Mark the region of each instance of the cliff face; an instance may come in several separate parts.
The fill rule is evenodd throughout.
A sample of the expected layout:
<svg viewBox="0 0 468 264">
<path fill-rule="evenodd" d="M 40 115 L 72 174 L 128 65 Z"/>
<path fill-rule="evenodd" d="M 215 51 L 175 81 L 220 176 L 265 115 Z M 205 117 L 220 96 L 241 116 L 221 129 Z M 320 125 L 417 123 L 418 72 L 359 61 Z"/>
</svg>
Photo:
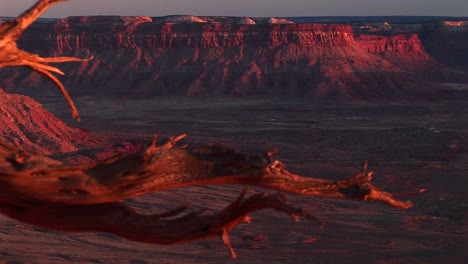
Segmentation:
<svg viewBox="0 0 468 264">
<path fill-rule="evenodd" d="M 284 44 L 297 44 L 305 47 L 310 46 L 341 46 L 350 44 L 354 39 L 352 28 L 346 25 L 296 24 L 262 24 L 252 25 L 242 24 L 170 23 L 151 23 L 151 18 L 147 17 L 90 17 L 74 17 L 60 20 L 53 25 L 46 24 L 36 25 L 28 33 L 20 43 L 26 47 L 31 48 L 53 50 L 59 53 L 69 50 L 84 48 L 96 50 L 144 48 L 151 49 L 198 48 L 231 48 L 243 45 L 276 46 Z"/>
<path fill-rule="evenodd" d="M 449 66 L 459 69 L 468 70 L 468 21 L 443 21 L 437 23 L 429 24 L 424 27 L 421 36 L 423 42 L 429 52 L 439 61 Z"/>
<path fill-rule="evenodd" d="M 161 95 L 276 95 L 307 96 L 315 98 L 329 97 L 345 99 L 430 94 L 435 91 L 421 79 L 423 72 L 438 65 L 426 52 L 416 34 L 385 35 L 354 34 L 352 26 L 333 24 L 233 24 L 211 23 L 155 23 L 148 17 L 73 17 L 52 23 L 37 23 L 26 32 L 20 42 L 21 48 L 47 56 L 94 56 L 93 60 L 79 65 L 72 63 L 61 67 L 68 74 L 61 80 L 75 93 L 101 93 L 126 96 Z M 17 87 L 24 89 L 47 85 L 45 80 L 26 71 L 10 70 L 2 73 L 1 85 L 6 89 Z"/>
<path fill-rule="evenodd" d="M 380 54 L 386 52 L 391 52 L 402 53 L 427 56 L 417 34 L 411 34 L 409 35 L 394 35 L 390 36 L 370 35 L 360 35 L 359 40 L 361 46 L 366 49 L 370 53 L 376 54 Z"/>
<path fill-rule="evenodd" d="M 386 60 L 395 65 L 397 65 L 406 70 L 414 72 L 420 72 L 436 66 L 436 64 L 432 59 L 423 46 L 417 33 L 410 33 L 408 34 L 399 34 L 386 36 L 378 35 L 360 35 L 358 39 L 359 46 L 366 50 L 370 53 L 375 55 L 379 55 Z"/>
</svg>

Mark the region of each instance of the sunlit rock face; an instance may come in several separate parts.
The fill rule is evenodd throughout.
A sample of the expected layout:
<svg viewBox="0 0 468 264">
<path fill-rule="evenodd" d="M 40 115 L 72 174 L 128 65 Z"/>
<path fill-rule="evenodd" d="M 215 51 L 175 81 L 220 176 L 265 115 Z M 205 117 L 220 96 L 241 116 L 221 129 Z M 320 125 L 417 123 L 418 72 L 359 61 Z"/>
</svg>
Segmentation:
<svg viewBox="0 0 468 264">
<path fill-rule="evenodd" d="M 97 16 L 93 17 L 72 17 L 48 23 L 36 23 L 25 33 L 20 42 L 21 48 L 47 56 L 93 56 L 93 60 L 81 63 L 69 63 L 61 67 L 68 74 L 62 79 L 73 93 L 127 96 L 170 95 L 292 96 L 354 100 L 370 98 L 388 98 L 412 95 L 431 95 L 437 93 L 438 88 L 426 81 L 433 71 L 446 67 L 427 50 L 426 42 L 437 55 L 438 50 L 432 46 L 427 33 L 421 38 L 421 32 L 430 32 L 427 25 L 406 26 L 412 30 L 401 31 L 401 27 L 390 24 L 361 26 L 340 24 L 295 24 L 285 19 L 266 18 L 172 16 L 155 18 L 140 17 Z M 1 72 L 0 84 L 6 89 L 29 89 L 48 85 L 44 79 L 33 73 L 15 69 Z M 459 27 L 456 22 L 447 25 L 442 23 L 438 27 Z M 374 33 L 369 27 L 377 27 Z"/>
<path fill-rule="evenodd" d="M 64 153 L 77 151 L 80 147 L 92 145 L 96 143 L 90 134 L 80 129 L 70 127 L 51 113 L 44 109 L 40 103 L 26 96 L 15 94 L 9 94 L 0 89 L 0 136 L 7 139 L 24 150 L 49 155 L 60 153 Z"/>
</svg>

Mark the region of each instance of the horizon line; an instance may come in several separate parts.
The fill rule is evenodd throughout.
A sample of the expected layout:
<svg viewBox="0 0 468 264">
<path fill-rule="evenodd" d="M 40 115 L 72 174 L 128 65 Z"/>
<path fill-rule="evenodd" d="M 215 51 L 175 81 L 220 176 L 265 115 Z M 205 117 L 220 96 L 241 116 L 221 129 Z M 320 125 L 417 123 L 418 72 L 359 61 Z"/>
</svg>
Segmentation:
<svg viewBox="0 0 468 264">
<path fill-rule="evenodd" d="M 389 17 L 396 18 L 400 17 L 405 18 L 409 18 L 413 17 L 416 18 L 420 17 L 429 18 L 455 18 L 468 19 L 468 16 L 439 15 L 317 15 L 319 16 L 311 15 L 283 16 L 253 16 L 231 15 L 203 15 L 183 14 L 179 14 L 159 15 L 155 16 L 147 15 L 133 15 L 111 14 L 94 14 L 92 15 L 72 15 L 59 17 L 45 16 L 38 19 L 58 19 L 70 17 L 81 17 L 104 16 L 111 16 L 124 17 L 128 16 L 141 17 L 158 17 L 181 16 L 209 17 L 236 17 L 259 18 L 348 18 L 367 18 L 365 17 L 374 18 L 380 18 Z M 8 16 L 0 15 L 1 18 L 15 18 L 18 16 Z"/>
</svg>

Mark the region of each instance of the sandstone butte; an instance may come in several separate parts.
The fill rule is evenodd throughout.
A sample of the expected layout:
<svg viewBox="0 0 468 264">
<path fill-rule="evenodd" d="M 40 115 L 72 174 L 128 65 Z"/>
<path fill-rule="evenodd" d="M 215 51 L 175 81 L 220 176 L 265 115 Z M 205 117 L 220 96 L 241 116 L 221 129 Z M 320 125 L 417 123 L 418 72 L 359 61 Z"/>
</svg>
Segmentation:
<svg viewBox="0 0 468 264">
<path fill-rule="evenodd" d="M 412 96 L 431 96 L 447 90 L 440 83 L 468 80 L 466 72 L 451 71 L 452 67 L 467 69 L 468 26 L 463 22 L 458 23 L 442 21 L 419 24 L 396 24 L 389 30 L 369 30 L 368 26 L 352 24 L 289 24 L 255 23 L 250 20 L 202 23 L 179 22 L 190 16 L 180 18 L 174 22 L 167 18 L 163 21 L 148 17 L 97 16 L 93 17 L 71 17 L 53 21 L 37 22 L 28 29 L 19 42 L 20 48 L 46 56 L 74 56 L 81 57 L 94 56 L 93 60 L 79 64 L 72 63 L 61 66 L 67 75 L 61 79 L 73 94 L 97 94 L 121 96 L 151 96 L 166 95 L 189 96 L 203 95 L 252 96 L 286 96 L 320 99 L 360 100 L 365 99 L 388 99 Z M 0 86 L 7 91 L 55 91 L 45 79 L 30 71 L 19 69 L 5 69 L 0 72 Z M 194 22 L 207 21 L 209 18 L 197 18 Z"/>
</svg>

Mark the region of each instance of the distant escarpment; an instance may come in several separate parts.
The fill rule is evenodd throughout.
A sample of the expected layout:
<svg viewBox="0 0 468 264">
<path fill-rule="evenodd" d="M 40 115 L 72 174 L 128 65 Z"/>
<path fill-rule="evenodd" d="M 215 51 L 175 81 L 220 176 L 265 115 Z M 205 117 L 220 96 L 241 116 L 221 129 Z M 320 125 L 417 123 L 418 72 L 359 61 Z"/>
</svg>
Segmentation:
<svg viewBox="0 0 468 264">
<path fill-rule="evenodd" d="M 429 95 L 437 93 L 438 88 L 426 82 L 428 74 L 444 66 L 427 53 L 417 32 L 358 32 L 351 25 L 331 24 L 295 24 L 285 20 L 272 19 L 256 20 L 248 18 L 230 19 L 230 23 L 221 23 L 211 18 L 184 16 L 164 18 L 99 16 L 95 17 L 72 17 L 48 23 L 36 23 L 25 33 L 19 43 L 22 48 L 46 56 L 93 56 L 92 60 L 80 64 L 72 63 L 61 66 L 67 75 L 61 78 L 73 94 L 104 94 L 122 96 L 181 95 L 280 96 L 297 96 L 315 98 L 359 99 L 400 97 L 410 95 Z M 34 88 L 42 94 L 47 83 L 43 78 L 26 70 L 11 69 L 0 72 L 0 85 L 8 90 L 20 88 L 24 90 Z"/>
<path fill-rule="evenodd" d="M 451 67 L 458 69 L 468 70 L 468 21 L 440 21 L 442 22 L 428 24 L 424 26 L 421 36 L 423 42 L 426 48 L 435 59 Z"/>
</svg>

